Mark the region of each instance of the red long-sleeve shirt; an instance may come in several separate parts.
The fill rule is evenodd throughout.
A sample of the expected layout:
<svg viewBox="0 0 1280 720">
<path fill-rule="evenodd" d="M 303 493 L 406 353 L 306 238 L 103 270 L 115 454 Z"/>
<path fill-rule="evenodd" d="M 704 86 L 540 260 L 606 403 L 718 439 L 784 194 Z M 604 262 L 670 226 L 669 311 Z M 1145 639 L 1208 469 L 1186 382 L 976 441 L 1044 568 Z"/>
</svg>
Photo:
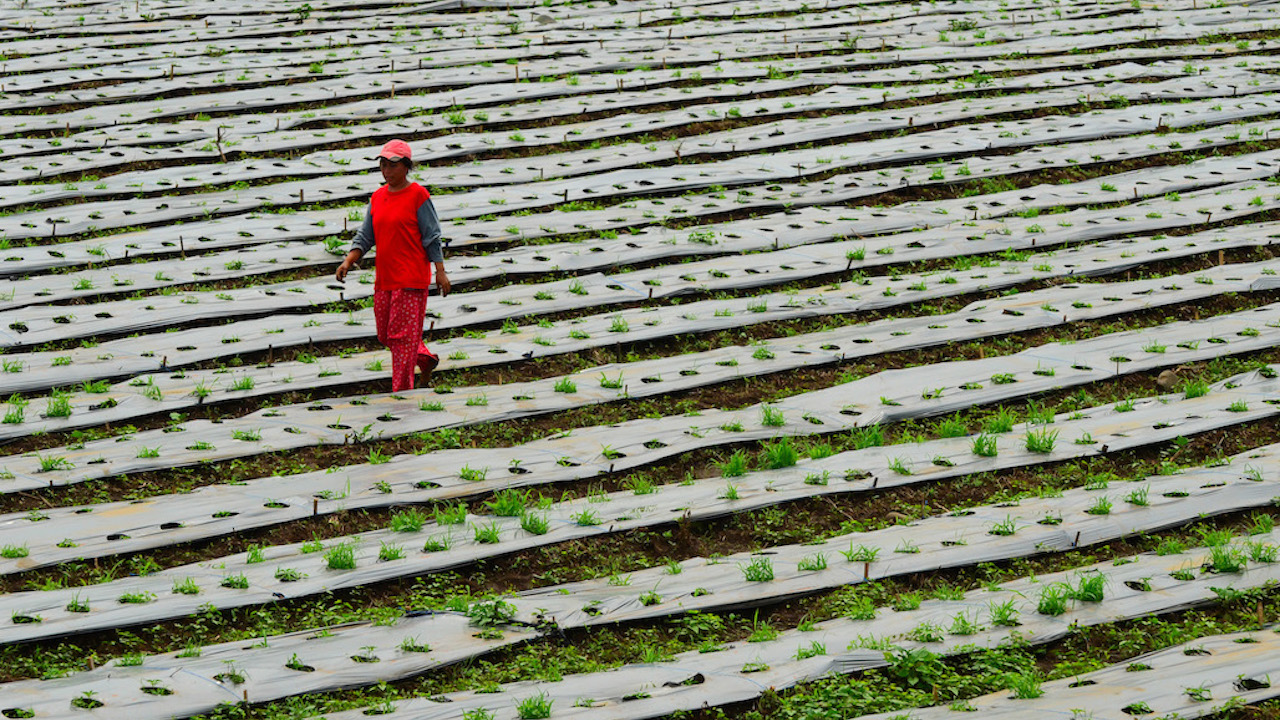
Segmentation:
<svg viewBox="0 0 1280 720">
<path fill-rule="evenodd" d="M 406 188 L 396 193 L 384 185 L 373 193 L 365 221 L 353 241 L 353 247 L 367 253 L 376 243 L 375 290 L 392 290 L 410 288 L 427 289 L 431 282 L 431 261 L 443 261 L 439 249 L 440 227 L 428 191 L 416 183 L 412 183 Z"/>
</svg>

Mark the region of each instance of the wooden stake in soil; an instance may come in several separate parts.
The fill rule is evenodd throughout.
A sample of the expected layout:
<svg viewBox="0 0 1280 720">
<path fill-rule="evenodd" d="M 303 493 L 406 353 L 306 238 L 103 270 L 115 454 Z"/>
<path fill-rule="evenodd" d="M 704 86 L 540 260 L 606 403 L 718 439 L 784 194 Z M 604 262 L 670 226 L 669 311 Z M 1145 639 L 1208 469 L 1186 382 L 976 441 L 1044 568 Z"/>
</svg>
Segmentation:
<svg viewBox="0 0 1280 720">
<path fill-rule="evenodd" d="M 313 516 L 318 516 L 318 498 L 313 498 Z"/>
</svg>

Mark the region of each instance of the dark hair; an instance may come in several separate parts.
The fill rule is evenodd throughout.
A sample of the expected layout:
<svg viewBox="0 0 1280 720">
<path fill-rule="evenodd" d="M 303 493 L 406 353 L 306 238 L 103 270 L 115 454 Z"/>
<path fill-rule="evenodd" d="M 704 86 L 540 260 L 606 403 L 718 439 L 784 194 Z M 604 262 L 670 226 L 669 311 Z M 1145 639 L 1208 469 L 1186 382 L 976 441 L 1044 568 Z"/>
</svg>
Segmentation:
<svg viewBox="0 0 1280 720">
<path fill-rule="evenodd" d="M 414 163 L 412 159 L 403 157 L 398 160 L 391 160 L 388 158 L 384 158 L 380 157 L 379 160 L 385 159 L 389 162 L 403 164 L 408 170 L 412 170 L 414 167 Z"/>
</svg>

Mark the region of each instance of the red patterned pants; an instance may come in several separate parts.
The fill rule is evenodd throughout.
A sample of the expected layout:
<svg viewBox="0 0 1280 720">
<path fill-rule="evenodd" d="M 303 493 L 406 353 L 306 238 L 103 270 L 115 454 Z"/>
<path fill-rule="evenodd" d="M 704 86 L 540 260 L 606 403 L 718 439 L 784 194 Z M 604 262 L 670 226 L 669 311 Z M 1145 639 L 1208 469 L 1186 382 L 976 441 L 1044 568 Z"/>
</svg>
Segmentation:
<svg viewBox="0 0 1280 720">
<path fill-rule="evenodd" d="M 414 368 L 421 354 L 430 354 L 423 341 L 423 324 L 428 292 L 423 289 L 397 289 L 393 290 L 374 290 L 374 311 L 378 340 L 390 349 L 392 357 L 392 393 L 414 388 Z"/>
</svg>

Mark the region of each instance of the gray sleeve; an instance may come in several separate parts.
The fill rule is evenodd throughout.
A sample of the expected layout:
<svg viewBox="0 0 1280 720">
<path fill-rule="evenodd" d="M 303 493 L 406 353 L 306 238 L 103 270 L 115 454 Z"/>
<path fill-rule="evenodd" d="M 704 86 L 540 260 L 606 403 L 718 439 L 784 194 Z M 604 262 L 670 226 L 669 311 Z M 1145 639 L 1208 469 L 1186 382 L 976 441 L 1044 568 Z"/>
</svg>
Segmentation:
<svg viewBox="0 0 1280 720">
<path fill-rule="evenodd" d="M 431 199 L 427 198 L 418 208 L 417 217 L 422 243 L 427 255 L 428 261 L 434 263 L 443 262 L 443 256 L 441 244 L 442 233 L 438 217 Z"/>
<path fill-rule="evenodd" d="M 364 254 L 368 254 L 375 243 L 372 219 L 371 203 L 367 208 L 363 223 L 353 239 L 352 243 L 351 250 L 359 250 Z"/>
</svg>

